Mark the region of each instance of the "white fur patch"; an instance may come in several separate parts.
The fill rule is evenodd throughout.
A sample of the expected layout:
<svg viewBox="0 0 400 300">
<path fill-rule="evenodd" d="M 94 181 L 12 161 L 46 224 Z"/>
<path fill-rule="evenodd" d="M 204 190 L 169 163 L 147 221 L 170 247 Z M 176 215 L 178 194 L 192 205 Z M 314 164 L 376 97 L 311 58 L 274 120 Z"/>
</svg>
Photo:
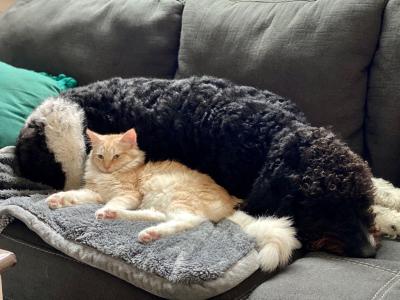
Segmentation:
<svg viewBox="0 0 400 300">
<path fill-rule="evenodd" d="M 390 238 L 396 238 L 400 236 L 400 189 L 395 187 L 389 182 L 383 179 L 377 178 L 373 178 L 372 180 L 375 187 L 374 201 L 375 205 L 372 206 L 373 211 L 376 215 L 375 219 L 375 223 L 379 231 L 386 236 Z"/>
<path fill-rule="evenodd" d="M 276 269 L 276 268 L 285 266 L 288 264 L 294 250 L 301 247 L 301 243 L 296 238 L 296 230 L 292 225 L 292 221 L 288 218 L 264 217 L 254 218 L 241 211 L 237 211 L 228 219 L 240 225 L 246 233 L 255 238 L 259 252 L 258 257 L 261 270 L 270 272 Z"/>
<path fill-rule="evenodd" d="M 375 215 L 375 223 L 379 231 L 386 236 L 393 239 L 397 238 L 400 234 L 400 212 L 396 210 L 392 209 L 379 205 L 373 205 L 372 208 Z"/>
<path fill-rule="evenodd" d="M 395 187 L 389 182 L 383 179 L 379 178 L 373 178 L 372 180 L 375 187 L 375 196 L 374 200 L 375 204 L 381 205 L 382 206 L 400 211 L 400 189 Z"/>
<path fill-rule="evenodd" d="M 86 156 L 86 151 L 83 134 L 83 128 L 84 112 L 77 104 L 60 97 L 50 98 L 43 102 L 32 114 L 27 121 L 28 122 L 33 119 L 40 119 L 45 125 L 45 129 L 46 142 L 49 149 L 54 155 L 57 162 L 61 163 L 63 171 L 66 177 L 64 190 L 67 190 L 79 188 L 81 185 L 84 167 L 84 163 Z"/>
</svg>

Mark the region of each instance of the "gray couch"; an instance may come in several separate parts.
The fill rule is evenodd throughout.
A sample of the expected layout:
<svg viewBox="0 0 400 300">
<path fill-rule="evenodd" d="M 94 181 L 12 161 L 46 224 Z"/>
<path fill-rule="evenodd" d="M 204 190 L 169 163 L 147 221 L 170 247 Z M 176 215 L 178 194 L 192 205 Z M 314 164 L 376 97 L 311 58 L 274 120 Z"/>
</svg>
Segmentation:
<svg viewBox="0 0 400 300">
<path fill-rule="evenodd" d="M 400 185 L 400 45 L 400 0 L 115 0 L 111 1 L 101 0 L 21 0 L 0 17 L 0 60 L 17 66 L 54 73 L 65 73 L 76 77 L 81 84 L 114 76 L 186 77 L 195 74 L 205 74 L 228 78 L 236 82 L 268 89 L 291 98 L 301 107 L 314 125 L 330 126 L 356 151 L 370 162 L 374 174 Z M 276 274 L 255 273 L 236 288 L 216 298 L 223 299 L 354 299 L 400 299 L 400 242 L 384 240 L 376 259 L 356 259 L 332 256 L 324 253 L 308 254 Z M 4 295 L 10 299 L 154 299 L 156 297 L 107 274 L 73 260 L 48 246 L 19 222 L 14 222 L 0 236 L 0 247 L 16 252 L 19 262 L 17 266 L 4 275 Z"/>
</svg>

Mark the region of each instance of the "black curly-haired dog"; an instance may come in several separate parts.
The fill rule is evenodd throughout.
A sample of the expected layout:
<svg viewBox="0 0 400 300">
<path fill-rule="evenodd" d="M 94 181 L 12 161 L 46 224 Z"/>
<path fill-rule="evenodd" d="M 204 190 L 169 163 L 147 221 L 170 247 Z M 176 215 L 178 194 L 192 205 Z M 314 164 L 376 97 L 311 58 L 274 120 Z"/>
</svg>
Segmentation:
<svg viewBox="0 0 400 300">
<path fill-rule="evenodd" d="M 316 250 L 321 249 L 348 256 L 369 257 L 375 255 L 375 242 L 373 237 L 374 219 L 370 209 L 373 199 L 372 175 L 368 166 L 329 130 L 311 126 L 293 102 L 269 92 L 250 87 L 237 85 L 225 80 L 209 77 L 193 77 L 188 79 L 176 80 L 144 79 L 124 79 L 116 78 L 73 89 L 54 99 L 45 101 L 32 115 L 21 132 L 17 147 L 17 153 L 22 174 L 32 179 L 62 188 L 65 184 L 67 188 L 78 186 L 81 174 L 77 169 L 81 168 L 87 146 L 83 137 L 86 126 L 100 133 L 110 133 L 121 132 L 133 127 L 137 129 L 140 147 L 144 150 L 150 160 L 174 159 L 210 175 L 231 193 L 246 200 L 243 209 L 253 215 L 292 216 L 298 231 L 298 237 L 306 248 Z"/>
</svg>

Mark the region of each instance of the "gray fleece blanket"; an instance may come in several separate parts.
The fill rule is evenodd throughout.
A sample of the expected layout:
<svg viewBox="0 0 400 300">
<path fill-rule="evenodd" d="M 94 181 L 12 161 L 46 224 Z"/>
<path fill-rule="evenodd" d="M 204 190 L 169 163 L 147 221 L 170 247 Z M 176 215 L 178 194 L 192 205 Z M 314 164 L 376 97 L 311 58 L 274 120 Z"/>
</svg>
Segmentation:
<svg viewBox="0 0 400 300">
<path fill-rule="evenodd" d="M 25 179 L 18 176 L 13 146 L 0 150 L 0 199 L 1 231 L 16 216 L 52 246 L 81 261 L 104 270 L 160 296 L 170 298 L 184 298 L 187 287 L 196 298 L 207 298 L 223 292 L 237 284 L 252 274 L 258 268 L 253 241 L 235 224 L 226 220 L 215 225 L 211 223 L 204 223 L 195 229 L 144 245 L 137 241 L 137 235 L 143 229 L 153 224 L 152 222 L 135 222 L 119 220 L 101 221 L 95 219 L 94 214 L 100 205 L 93 204 L 50 210 L 45 202 L 47 195 L 54 192 L 51 188 Z"/>
</svg>

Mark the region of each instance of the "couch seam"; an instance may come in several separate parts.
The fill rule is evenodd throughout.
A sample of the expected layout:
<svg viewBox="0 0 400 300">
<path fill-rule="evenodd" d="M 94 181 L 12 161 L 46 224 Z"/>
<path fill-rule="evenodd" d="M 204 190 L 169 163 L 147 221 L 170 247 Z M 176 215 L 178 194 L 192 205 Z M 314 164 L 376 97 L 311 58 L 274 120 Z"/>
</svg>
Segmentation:
<svg viewBox="0 0 400 300">
<path fill-rule="evenodd" d="M 2 233 L 0 233 L 0 236 L 7 239 L 19 244 L 23 245 L 30 248 L 49 254 L 60 257 L 64 259 L 88 266 L 85 264 L 79 261 L 69 257 L 56 253 L 52 252 L 36 246 L 34 246 L 28 243 L 22 241 L 18 239 L 13 238 Z"/>
<path fill-rule="evenodd" d="M 367 73 L 366 87 L 363 112 L 363 123 L 361 128 L 362 132 L 363 144 L 362 154 L 363 158 L 367 160 L 371 168 L 373 168 L 372 163 L 372 156 L 369 148 L 368 129 L 368 124 L 370 123 L 369 110 L 368 108 L 370 91 L 371 73 L 377 54 L 380 48 L 380 43 L 381 41 L 385 18 L 386 9 L 390 0 L 383 0 L 384 3 L 381 15 L 380 26 L 378 35 L 373 54 L 371 60 L 368 64 L 366 69 Z"/>
<path fill-rule="evenodd" d="M 298 2 L 316 2 L 319 0 L 279 0 L 275 1 L 261 0 L 229 0 L 230 2 L 241 3 L 258 3 L 275 4 L 287 3 Z"/>
<path fill-rule="evenodd" d="M 315 257 L 328 258 L 326 259 L 334 260 L 343 261 L 358 265 L 363 266 L 370 268 L 376 269 L 390 273 L 394 275 L 398 275 L 400 271 L 398 270 L 394 270 L 390 269 L 380 266 L 367 263 L 363 262 L 356 261 L 349 259 L 343 258 L 339 258 L 328 256 L 323 255 L 319 255 L 317 256 L 313 256 Z"/>
<path fill-rule="evenodd" d="M 386 290 L 382 295 L 380 298 L 381 299 L 385 298 L 384 297 L 393 287 L 400 279 L 400 270 L 399 273 L 394 277 L 392 278 L 396 278 L 397 276 L 397 278 Z"/>
<path fill-rule="evenodd" d="M 396 278 L 400 276 L 400 272 L 397 273 L 397 274 L 392 277 L 382 286 L 378 289 L 371 299 L 372 300 L 376 299 L 377 295 L 381 292 Z M 382 299 L 382 298 L 386 292 L 385 290 L 385 292 L 381 297 L 380 299 Z"/>
</svg>

